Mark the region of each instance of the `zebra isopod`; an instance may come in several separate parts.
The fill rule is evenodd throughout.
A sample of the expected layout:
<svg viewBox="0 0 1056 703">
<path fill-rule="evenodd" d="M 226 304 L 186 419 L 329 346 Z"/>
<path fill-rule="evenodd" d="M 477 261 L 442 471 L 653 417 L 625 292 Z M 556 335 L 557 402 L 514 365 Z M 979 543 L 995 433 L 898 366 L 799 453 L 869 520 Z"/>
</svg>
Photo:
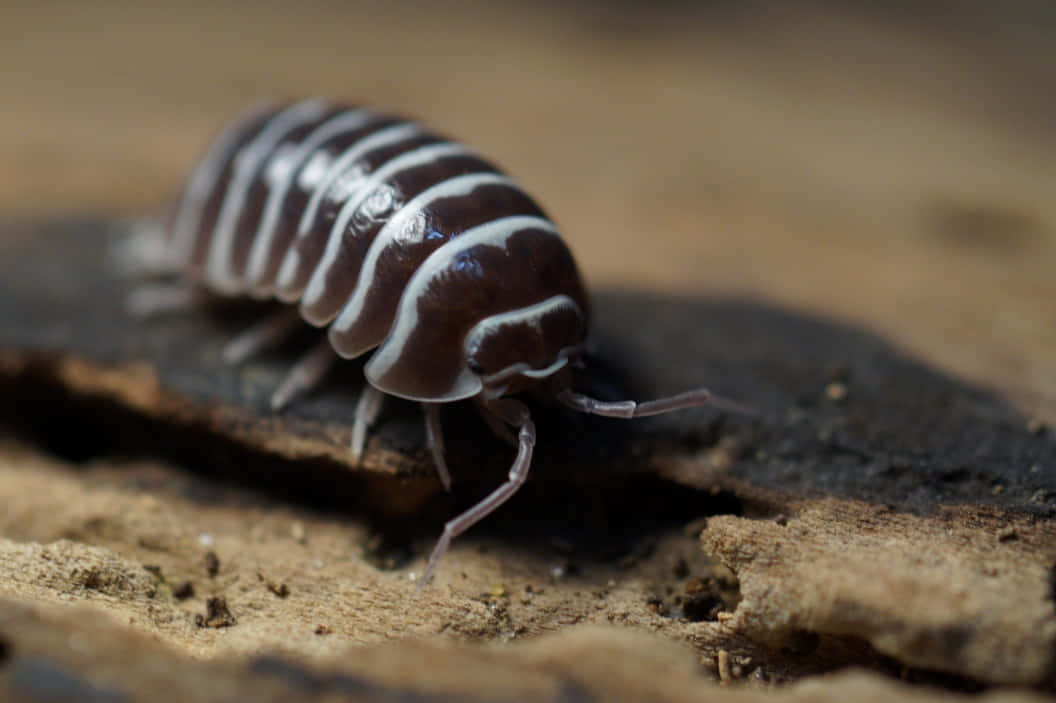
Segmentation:
<svg viewBox="0 0 1056 703">
<path fill-rule="evenodd" d="M 434 133 L 419 124 L 364 107 L 313 99 L 257 105 L 238 117 L 219 134 L 194 168 L 164 225 L 164 268 L 180 275 L 178 287 L 148 286 L 137 291 L 133 306 L 142 313 L 179 300 L 192 301 L 196 293 L 280 300 L 283 309 L 230 341 L 223 355 L 234 364 L 281 340 L 302 322 L 328 330 L 324 339 L 292 367 L 271 398 L 275 410 L 320 382 L 333 360 L 371 355 L 363 368 L 366 380 L 352 423 L 351 455 L 357 462 L 385 394 L 416 401 L 423 407 L 427 442 L 442 484 L 450 491 L 450 475 L 444 460 L 438 405 L 473 398 L 491 427 L 516 443 L 518 449 L 506 481 L 476 505 L 448 522 L 417 584 L 428 583 L 451 540 L 495 510 L 517 491 L 528 475 L 537 434 L 527 406 L 514 396 L 528 390 L 546 393 L 575 411 L 620 418 L 639 417 L 707 404 L 741 410 L 701 388 L 651 402 L 605 402 L 571 391 L 571 381 L 581 361 L 590 319 L 588 298 L 572 254 L 548 216 L 519 186 L 471 149 Z"/>
</svg>

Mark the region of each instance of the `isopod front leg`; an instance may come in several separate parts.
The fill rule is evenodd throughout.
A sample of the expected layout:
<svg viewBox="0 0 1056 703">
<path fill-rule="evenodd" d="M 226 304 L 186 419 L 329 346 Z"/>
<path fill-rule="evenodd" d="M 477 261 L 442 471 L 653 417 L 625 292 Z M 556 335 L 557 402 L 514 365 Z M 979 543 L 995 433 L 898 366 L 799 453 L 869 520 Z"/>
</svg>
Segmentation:
<svg viewBox="0 0 1056 703">
<path fill-rule="evenodd" d="M 499 399 L 488 403 L 486 407 L 504 421 L 518 428 L 518 454 L 509 471 L 507 481 L 474 506 L 445 524 L 443 533 L 431 554 L 425 570 L 416 588 L 420 592 L 431 579 L 440 560 L 446 552 L 452 540 L 494 511 L 514 495 L 523 484 L 527 477 L 536 440 L 535 427 L 525 406 L 516 400 L 508 399 Z"/>
<path fill-rule="evenodd" d="M 336 355 L 328 341 L 324 339 L 296 363 L 289 371 L 271 397 L 270 402 L 272 409 L 277 411 L 284 407 L 297 395 L 317 385 L 336 359 Z"/>
<path fill-rule="evenodd" d="M 287 308 L 272 314 L 230 340 L 225 346 L 222 353 L 224 361 L 231 365 L 240 364 L 264 350 L 275 346 L 291 335 L 301 323 L 296 308 Z"/>
<path fill-rule="evenodd" d="M 451 492 L 451 477 L 444 456 L 444 448 L 442 430 L 439 417 L 439 409 L 437 403 L 422 403 L 425 421 L 427 444 L 433 458 L 435 466 L 441 482 L 447 492 Z"/>
<path fill-rule="evenodd" d="M 374 424 L 380 411 L 384 398 L 384 394 L 373 386 L 366 384 L 358 400 L 354 419 L 350 444 L 350 451 L 353 464 L 358 465 L 362 457 L 366 442 L 367 431 Z"/>
</svg>

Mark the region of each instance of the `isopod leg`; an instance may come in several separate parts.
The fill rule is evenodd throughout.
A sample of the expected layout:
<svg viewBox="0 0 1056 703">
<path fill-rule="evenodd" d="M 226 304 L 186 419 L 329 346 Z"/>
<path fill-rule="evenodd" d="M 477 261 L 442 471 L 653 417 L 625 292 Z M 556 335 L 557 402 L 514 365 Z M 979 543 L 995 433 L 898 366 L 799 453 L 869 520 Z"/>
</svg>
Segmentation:
<svg viewBox="0 0 1056 703">
<path fill-rule="evenodd" d="M 271 397 L 270 403 L 273 410 L 278 410 L 287 405 L 293 397 L 315 386 L 322 378 L 335 360 L 336 355 L 330 346 L 328 340 L 324 339 L 292 367 Z"/>
<path fill-rule="evenodd" d="M 378 417 L 385 394 L 368 384 L 364 388 L 357 403 L 356 412 L 353 424 L 350 446 L 351 457 L 354 464 L 358 465 L 362 457 L 366 442 L 367 431 Z"/>
<path fill-rule="evenodd" d="M 240 364 L 258 353 L 279 343 L 299 327 L 300 319 L 295 309 L 283 309 L 259 322 L 230 340 L 223 350 L 222 354 L 225 362 L 232 365 Z"/>
<path fill-rule="evenodd" d="M 427 444 L 432 455 L 439 478 L 446 491 L 451 492 L 451 477 L 445 461 L 442 429 L 439 417 L 439 409 L 436 403 L 421 403 L 425 417 L 425 424 Z"/>
<path fill-rule="evenodd" d="M 439 561 L 446 552 L 452 540 L 494 511 L 515 494 L 527 478 L 536 439 L 535 427 L 525 406 L 519 402 L 511 399 L 502 399 L 490 402 L 487 407 L 504 421 L 519 428 L 518 436 L 519 444 L 518 454 L 509 471 L 507 481 L 473 507 L 446 523 L 443 533 L 431 554 L 425 570 L 417 586 L 419 591 L 427 584 L 432 577 Z"/>
<path fill-rule="evenodd" d="M 146 319 L 159 315 L 189 310 L 204 301 L 207 296 L 203 290 L 183 282 L 168 283 L 162 282 L 153 282 L 140 285 L 129 294 L 125 306 L 128 313 L 138 319 Z"/>
</svg>

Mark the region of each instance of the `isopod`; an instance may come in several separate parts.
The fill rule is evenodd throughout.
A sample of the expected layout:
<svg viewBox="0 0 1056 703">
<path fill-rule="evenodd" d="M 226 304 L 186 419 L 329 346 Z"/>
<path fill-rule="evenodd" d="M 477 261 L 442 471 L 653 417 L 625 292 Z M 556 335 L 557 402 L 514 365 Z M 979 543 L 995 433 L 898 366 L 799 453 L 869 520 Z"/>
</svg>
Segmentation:
<svg viewBox="0 0 1056 703">
<path fill-rule="evenodd" d="M 237 118 L 219 134 L 192 172 L 164 225 L 164 266 L 182 276 L 178 289 L 140 289 L 135 306 L 145 311 L 166 297 L 190 300 L 194 291 L 277 300 L 288 305 L 229 342 L 224 357 L 235 364 L 280 340 L 302 321 L 327 330 L 326 338 L 292 367 L 271 398 L 276 410 L 318 383 L 336 357 L 350 359 L 374 352 L 364 366 L 366 381 L 352 422 L 351 455 L 358 462 L 385 394 L 416 401 L 423 407 L 428 445 L 442 484 L 450 491 L 451 479 L 445 462 L 438 405 L 474 398 L 491 428 L 515 442 L 518 450 L 505 482 L 474 506 L 446 523 L 418 584 L 428 582 L 452 540 L 498 508 L 516 492 L 528 475 L 537 434 L 528 409 L 515 395 L 530 388 L 543 391 L 574 411 L 617 418 L 635 418 L 708 404 L 740 411 L 740 407 L 701 388 L 650 402 L 605 402 L 571 391 L 571 378 L 581 362 L 589 324 L 589 302 L 574 259 L 553 223 L 519 186 L 466 146 L 433 133 L 417 123 L 366 108 L 312 99 L 294 102 L 258 104 Z"/>
</svg>

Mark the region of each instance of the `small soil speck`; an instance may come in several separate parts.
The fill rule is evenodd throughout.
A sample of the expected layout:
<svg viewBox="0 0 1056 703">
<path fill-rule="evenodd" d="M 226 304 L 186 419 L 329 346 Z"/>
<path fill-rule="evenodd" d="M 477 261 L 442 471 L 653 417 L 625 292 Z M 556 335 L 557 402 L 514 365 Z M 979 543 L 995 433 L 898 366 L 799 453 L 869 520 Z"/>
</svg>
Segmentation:
<svg viewBox="0 0 1056 703">
<path fill-rule="evenodd" d="M 173 596 L 179 600 L 185 600 L 194 596 L 195 591 L 192 582 L 188 580 L 173 585 Z"/>
<path fill-rule="evenodd" d="M 207 609 L 206 615 L 198 614 L 195 619 L 195 623 L 199 627 L 219 628 L 233 626 L 238 622 L 232 614 L 223 596 L 215 596 L 209 598 L 206 603 Z"/>
<path fill-rule="evenodd" d="M 832 401 L 837 402 L 845 400 L 848 394 L 848 388 L 844 383 L 834 382 L 828 385 L 825 390 L 825 397 Z"/>
<path fill-rule="evenodd" d="M 259 581 L 263 582 L 268 590 L 273 594 L 280 598 L 285 598 L 289 595 L 290 591 L 288 587 L 285 583 L 278 583 L 266 578 L 263 574 L 258 572 L 257 575 Z"/>
<path fill-rule="evenodd" d="M 211 551 L 206 552 L 204 559 L 207 574 L 212 578 L 218 574 L 220 567 L 220 561 L 216 553 L 210 550 Z"/>
</svg>

